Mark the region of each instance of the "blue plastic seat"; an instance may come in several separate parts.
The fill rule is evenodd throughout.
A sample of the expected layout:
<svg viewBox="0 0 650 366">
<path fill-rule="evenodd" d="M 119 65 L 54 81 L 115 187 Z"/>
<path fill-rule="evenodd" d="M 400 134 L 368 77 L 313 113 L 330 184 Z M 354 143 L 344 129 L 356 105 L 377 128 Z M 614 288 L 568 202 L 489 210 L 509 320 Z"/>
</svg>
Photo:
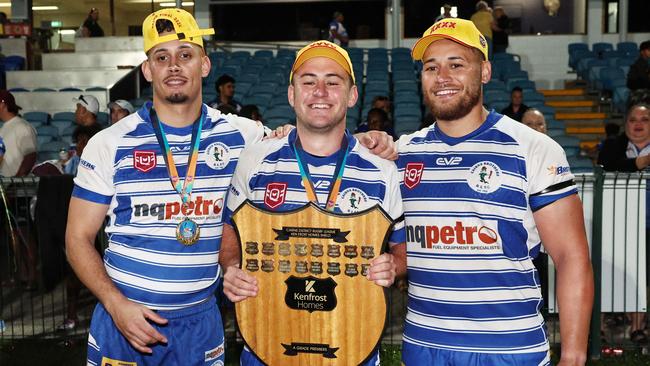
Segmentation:
<svg viewBox="0 0 650 366">
<path fill-rule="evenodd" d="M 623 52 L 627 54 L 632 54 L 636 55 L 639 51 L 639 49 L 638 45 L 634 42 L 618 42 L 615 50 Z"/>
<path fill-rule="evenodd" d="M 63 149 L 68 149 L 69 145 L 62 141 L 52 141 L 41 144 L 38 148 L 40 152 L 58 152 Z"/>
<path fill-rule="evenodd" d="M 50 117 L 49 113 L 40 111 L 30 111 L 32 112 L 27 112 L 23 114 L 23 118 L 29 122 L 31 123 L 34 122 L 38 122 L 42 124 L 43 125 L 45 125 L 49 123 Z"/>
<path fill-rule="evenodd" d="M 50 136 L 54 137 L 54 138 L 58 137 L 59 133 L 59 131 L 57 127 L 46 125 L 42 125 L 36 128 L 37 135 Z"/>
<path fill-rule="evenodd" d="M 592 49 L 599 57 L 606 51 L 608 51 L 613 50 L 613 46 L 611 43 L 605 42 L 597 42 L 592 45 Z"/>
<path fill-rule="evenodd" d="M 59 135 L 63 135 L 68 131 L 71 126 L 72 128 L 70 132 L 71 135 L 74 130 L 76 126 L 74 122 L 66 119 L 62 120 L 58 119 L 53 119 L 50 121 L 50 125 L 56 128 L 57 128 L 58 132 Z"/>
<path fill-rule="evenodd" d="M 75 119 L 75 113 L 73 112 L 59 112 L 52 115 L 52 119 L 63 119 L 71 121 L 74 121 Z"/>
</svg>

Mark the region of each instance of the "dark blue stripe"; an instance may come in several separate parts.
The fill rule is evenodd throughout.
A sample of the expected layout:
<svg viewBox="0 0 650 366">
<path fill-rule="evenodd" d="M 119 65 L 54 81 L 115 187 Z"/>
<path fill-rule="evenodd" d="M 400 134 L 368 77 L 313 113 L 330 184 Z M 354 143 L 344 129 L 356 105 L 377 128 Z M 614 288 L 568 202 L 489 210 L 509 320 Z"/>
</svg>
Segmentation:
<svg viewBox="0 0 650 366">
<path fill-rule="evenodd" d="M 112 196 L 106 196 L 86 189 L 75 184 L 73 189 L 72 196 L 89 201 L 101 204 L 110 204 L 112 200 Z"/>
<path fill-rule="evenodd" d="M 415 285 L 420 285 L 424 287 L 434 287 L 463 290 L 464 289 L 480 289 L 520 287 L 536 287 L 540 283 L 535 270 L 523 271 L 518 271 L 514 270 L 494 272 L 490 271 L 486 271 L 470 273 L 462 273 L 454 272 L 446 273 L 441 270 L 432 272 L 426 271 L 421 271 L 416 267 L 409 266 L 408 270 L 409 282 Z M 462 267 L 457 269 L 461 271 Z"/>
<path fill-rule="evenodd" d="M 519 302 L 486 303 L 484 304 L 464 304 L 444 302 L 429 300 L 426 301 L 409 297 L 408 304 L 409 308 L 418 313 L 434 316 L 443 317 L 476 319 L 495 318 L 518 318 L 531 316 L 537 313 L 538 304 L 542 303 L 541 299 L 530 299 Z"/>
<path fill-rule="evenodd" d="M 527 348 L 537 344 L 544 344 L 546 341 L 545 333 L 542 329 L 546 326 L 540 326 L 540 328 L 525 332 L 511 333 L 504 332 L 496 334 L 492 333 L 483 334 L 454 332 L 428 329 L 416 326 L 406 320 L 404 328 L 404 336 L 423 341 L 455 347 L 498 349 L 520 348 Z"/>
<path fill-rule="evenodd" d="M 574 188 L 566 192 L 560 194 L 548 195 L 532 196 L 529 198 L 530 204 L 532 211 L 535 211 L 562 198 L 578 193 L 577 188 Z"/>
</svg>

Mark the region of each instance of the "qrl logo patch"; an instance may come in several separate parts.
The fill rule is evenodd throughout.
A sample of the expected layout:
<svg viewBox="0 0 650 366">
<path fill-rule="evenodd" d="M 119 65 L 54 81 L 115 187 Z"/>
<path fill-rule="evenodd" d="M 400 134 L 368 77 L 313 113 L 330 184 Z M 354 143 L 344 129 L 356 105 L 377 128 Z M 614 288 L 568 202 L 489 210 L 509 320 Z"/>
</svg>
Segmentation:
<svg viewBox="0 0 650 366">
<path fill-rule="evenodd" d="M 287 187 L 287 183 L 269 183 L 266 188 L 264 202 L 269 208 L 273 209 L 279 206 L 285 202 L 285 198 Z"/>
<path fill-rule="evenodd" d="M 424 163 L 407 163 L 404 173 L 404 183 L 407 188 L 412 189 L 420 183 L 424 167 Z"/>
<path fill-rule="evenodd" d="M 151 170 L 156 167 L 156 155 L 154 151 L 144 150 L 137 150 L 134 152 L 133 163 L 134 168 L 142 172 L 147 172 Z"/>
</svg>

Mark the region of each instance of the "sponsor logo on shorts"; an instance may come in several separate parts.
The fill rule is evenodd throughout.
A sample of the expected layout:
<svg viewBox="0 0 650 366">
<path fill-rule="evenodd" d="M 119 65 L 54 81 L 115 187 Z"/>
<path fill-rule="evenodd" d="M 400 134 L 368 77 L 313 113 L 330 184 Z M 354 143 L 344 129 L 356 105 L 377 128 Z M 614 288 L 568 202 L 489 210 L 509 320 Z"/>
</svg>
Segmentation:
<svg viewBox="0 0 650 366">
<path fill-rule="evenodd" d="M 220 357 L 220 356 L 224 354 L 224 345 L 223 343 L 212 349 L 205 352 L 205 362 L 211 361 L 216 359 Z"/>
<path fill-rule="evenodd" d="M 264 199 L 265 204 L 272 209 L 276 208 L 284 203 L 287 189 L 287 183 L 267 183 Z"/>
<path fill-rule="evenodd" d="M 461 220 L 447 218 L 445 219 L 440 219 L 437 225 L 406 225 L 407 243 L 417 243 L 421 249 L 432 249 L 436 252 L 445 253 L 453 253 L 466 252 L 470 253 L 477 252 L 488 254 L 502 253 L 501 240 L 497 232 L 497 222 L 492 220 L 467 219 Z"/>
<path fill-rule="evenodd" d="M 133 157 L 133 164 L 134 168 L 141 172 L 145 173 L 151 170 L 156 167 L 156 155 L 154 151 L 148 150 L 135 150 Z"/>
<path fill-rule="evenodd" d="M 559 176 L 569 174 L 570 172 L 570 167 L 568 166 L 552 165 L 548 167 L 547 166 L 548 174 L 549 175 L 555 175 Z"/>
<path fill-rule="evenodd" d="M 130 362 L 112 359 L 111 359 L 107 357 L 102 357 L 101 364 L 101 366 L 137 366 L 137 362 Z"/>
</svg>

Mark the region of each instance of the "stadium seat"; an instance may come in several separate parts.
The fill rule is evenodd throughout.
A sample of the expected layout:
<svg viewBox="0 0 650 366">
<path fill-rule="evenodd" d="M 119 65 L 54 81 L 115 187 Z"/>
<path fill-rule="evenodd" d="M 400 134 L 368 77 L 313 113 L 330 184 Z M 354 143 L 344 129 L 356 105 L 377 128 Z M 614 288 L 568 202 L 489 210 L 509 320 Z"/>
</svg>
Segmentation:
<svg viewBox="0 0 650 366">
<path fill-rule="evenodd" d="M 624 52 L 627 54 L 636 55 L 639 51 L 638 45 L 634 42 L 619 42 L 618 44 L 617 42 L 616 50 L 619 51 Z"/>
<path fill-rule="evenodd" d="M 264 116 L 266 119 L 277 118 L 284 118 L 287 122 L 295 120 L 295 114 L 294 109 L 287 105 L 288 106 L 272 106 L 265 112 Z"/>
<path fill-rule="evenodd" d="M 613 46 L 611 43 L 605 42 L 597 42 L 592 45 L 592 49 L 600 58 L 605 51 L 613 50 Z"/>
<path fill-rule="evenodd" d="M 50 121 L 50 125 L 57 128 L 58 132 L 59 135 L 63 135 L 67 130 L 68 132 L 68 128 L 72 126 L 74 131 L 74 128 L 76 126 L 74 122 L 66 119 L 62 120 L 57 119 L 53 119 Z"/>
<path fill-rule="evenodd" d="M 97 120 L 101 125 L 106 126 L 110 124 L 110 116 L 108 113 L 104 112 L 98 112 L 97 116 Z M 215 93 L 214 97 L 215 96 L 213 99 L 216 99 L 216 95 Z"/>
<path fill-rule="evenodd" d="M 42 125 L 36 128 L 37 135 L 47 136 L 51 136 L 56 139 L 59 135 L 59 131 L 57 127 L 46 125 Z"/>
<path fill-rule="evenodd" d="M 25 58 L 21 56 L 15 55 L 12 55 L 5 57 L 3 61 L 5 71 L 16 71 L 23 70 L 25 65 Z"/>
<path fill-rule="evenodd" d="M 27 112 L 23 114 L 23 118 L 29 122 L 31 123 L 34 122 L 38 122 L 42 125 L 45 125 L 49 123 L 50 116 L 49 113 L 38 111 L 30 111 L 32 112 Z"/>
<path fill-rule="evenodd" d="M 75 113 L 73 112 L 59 112 L 52 115 L 52 119 L 66 119 L 70 121 L 74 121 L 75 119 Z"/>
<path fill-rule="evenodd" d="M 616 86 L 624 86 L 626 81 L 626 75 L 622 68 L 616 67 L 606 67 L 600 70 L 600 80 L 602 84 L 602 89 L 609 91 L 613 91 Z"/>
<path fill-rule="evenodd" d="M 393 104 L 398 105 L 396 104 L 407 103 L 420 103 L 420 97 L 417 93 L 407 92 L 402 92 L 400 93 L 396 93 L 393 98 Z"/>
<path fill-rule="evenodd" d="M 259 109 L 260 107 L 260 113 L 262 109 L 266 110 L 266 109 L 269 105 L 271 99 L 271 95 L 269 94 L 254 94 L 252 95 L 246 96 L 244 99 L 244 103 L 245 105 L 250 104 L 256 105 Z"/>
<path fill-rule="evenodd" d="M 568 156 L 567 159 L 572 172 L 572 173 L 577 174 L 588 173 L 592 173 L 594 166 L 592 161 L 588 158 L 577 156 Z"/>
<path fill-rule="evenodd" d="M 34 92 L 56 92 L 57 90 L 52 88 L 44 87 L 38 87 L 32 90 Z M 81 91 L 81 89 L 79 89 L 75 91 Z"/>
<path fill-rule="evenodd" d="M 580 148 L 579 144 L 580 140 L 576 137 L 572 136 L 558 136 L 553 139 L 564 149 L 567 156 L 577 156 L 580 152 Z"/>
<path fill-rule="evenodd" d="M 61 92 L 67 91 L 82 92 L 83 90 L 79 88 L 75 87 L 67 87 L 59 89 L 59 91 L 63 91 Z M 47 89 L 49 88 L 45 88 L 43 89 Z"/>
<path fill-rule="evenodd" d="M 39 152 L 58 152 L 63 149 L 68 149 L 69 145 L 64 142 L 60 141 L 51 141 L 40 145 L 38 147 Z"/>
<path fill-rule="evenodd" d="M 37 143 L 39 146 L 53 140 L 53 137 L 48 135 L 37 135 Z"/>
</svg>

